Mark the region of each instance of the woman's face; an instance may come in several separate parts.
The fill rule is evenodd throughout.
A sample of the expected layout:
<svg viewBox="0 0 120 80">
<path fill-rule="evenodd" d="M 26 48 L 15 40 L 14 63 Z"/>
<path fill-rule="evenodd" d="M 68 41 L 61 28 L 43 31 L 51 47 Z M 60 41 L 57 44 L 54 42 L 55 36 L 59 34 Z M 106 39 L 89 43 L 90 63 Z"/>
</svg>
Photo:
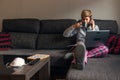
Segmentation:
<svg viewBox="0 0 120 80">
<path fill-rule="evenodd" d="M 83 22 L 89 23 L 91 18 L 89 17 L 83 17 L 82 19 L 82 23 Z"/>
</svg>

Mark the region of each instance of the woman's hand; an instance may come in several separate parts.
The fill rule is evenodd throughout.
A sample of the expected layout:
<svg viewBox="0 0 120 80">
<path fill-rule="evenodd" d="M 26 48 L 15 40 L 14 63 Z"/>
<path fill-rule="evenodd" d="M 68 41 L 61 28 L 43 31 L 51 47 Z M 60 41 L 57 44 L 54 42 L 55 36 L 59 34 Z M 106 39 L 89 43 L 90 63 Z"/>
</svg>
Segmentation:
<svg viewBox="0 0 120 80">
<path fill-rule="evenodd" d="M 83 22 L 79 22 L 75 24 L 74 23 L 73 28 L 77 28 L 81 27 L 82 23 Z"/>
<path fill-rule="evenodd" d="M 91 27 L 93 31 L 94 30 L 95 22 L 92 18 L 89 23 L 90 25 L 91 23 Z"/>
</svg>

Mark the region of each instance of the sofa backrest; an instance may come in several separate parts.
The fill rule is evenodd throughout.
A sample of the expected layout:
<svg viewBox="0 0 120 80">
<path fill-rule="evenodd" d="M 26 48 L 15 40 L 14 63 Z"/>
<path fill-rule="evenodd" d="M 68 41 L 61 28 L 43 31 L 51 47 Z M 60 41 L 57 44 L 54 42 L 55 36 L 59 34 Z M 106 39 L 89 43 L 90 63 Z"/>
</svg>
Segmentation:
<svg viewBox="0 0 120 80">
<path fill-rule="evenodd" d="M 40 24 L 38 19 L 4 19 L 3 22 L 3 27 L 2 31 L 5 32 L 10 32 L 12 41 L 12 47 L 14 48 L 16 48 L 23 49 L 21 48 L 26 49 L 34 49 L 36 48 L 36 44 L 37 36 L 39 32 Z"/>
<path fill-rule="evenodd" d="M 64 30 L 73 24 L 77 22 L 75 19 L 52 19 L 46 20 L 32 19 L 28 18 L 30 19 L 4 19 L 3 22 L 3 32 L 10 32 L 12 40 L 12 46 L 13 48 L 26 49 L 66 49 L 70 48 L 66 46 L 76 43 L 76 38 L 74 37 L 69 38 L 63 37 L 63 34 Z M 98 25 L 101 30 L 106 29 L 110 30 L 110 33 L 113 34 L 117 34 L 118 26 L 116 21 L 114 20 L 103 20 L 95 19 L 96 24 Z"/>
<path fill-rule="evenodd" d="M 96 26 L 97 25 L 98 25 L 101 31 L 102 30 L 110 30 L 110 34 L 117 34 L 118 32 L 118 25 L 116 21 L 114 20 L 105 20 L 95 19 Z"/>
<path fill-rule="evenodd" d="M 64 30 L 76 22 L 76 20 L 72 19 L 58 19 L 56 20 L 41 20 L 40 22 L 41 26 L 38 38 L 37 47 L 37 49 L 65 49 L 69 48 L 67 46 L 75 43 L 75 37 L 67 38 L 63 37 L 63 34 Z"/>
</svg>

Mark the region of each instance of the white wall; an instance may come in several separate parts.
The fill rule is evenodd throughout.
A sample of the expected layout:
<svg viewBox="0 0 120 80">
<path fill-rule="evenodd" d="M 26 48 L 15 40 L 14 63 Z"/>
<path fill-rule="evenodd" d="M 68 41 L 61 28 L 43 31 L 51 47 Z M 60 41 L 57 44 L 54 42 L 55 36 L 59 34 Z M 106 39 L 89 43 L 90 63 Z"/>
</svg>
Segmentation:
<svg viewBox="0 0 120 80">
<path fill-rule="evenodd" d="M 48 19 L 80 19 L 80 14 L 82 9 L 91 9 L 93 13 L 93 18 L 100 19 L 110 19 L 117 20 L 117 21 L 120 27 L 120 13 L 119 6 L 120 0 L 0 0 L 0 29 L 1 31 L 2 21 L 3 19 L 10 18 L 31 18 Z M 120 30 L 119 28 L 119 32 L 120 34 Z"/>
</svg>

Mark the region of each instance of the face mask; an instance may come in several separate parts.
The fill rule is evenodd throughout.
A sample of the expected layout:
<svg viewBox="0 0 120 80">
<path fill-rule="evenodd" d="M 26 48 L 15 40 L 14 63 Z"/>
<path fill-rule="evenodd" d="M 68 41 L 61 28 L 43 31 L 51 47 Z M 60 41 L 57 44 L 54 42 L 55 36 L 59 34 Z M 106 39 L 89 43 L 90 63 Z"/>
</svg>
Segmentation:
<svg viewBox="0 0 120 80">
<path fill-rule="evenodd" d="M 9 66 L 19 67 L 25 65 L 25 60 L 22 58 L 18 57 L 16 58 L 11 62 Z"/>
</svg>

